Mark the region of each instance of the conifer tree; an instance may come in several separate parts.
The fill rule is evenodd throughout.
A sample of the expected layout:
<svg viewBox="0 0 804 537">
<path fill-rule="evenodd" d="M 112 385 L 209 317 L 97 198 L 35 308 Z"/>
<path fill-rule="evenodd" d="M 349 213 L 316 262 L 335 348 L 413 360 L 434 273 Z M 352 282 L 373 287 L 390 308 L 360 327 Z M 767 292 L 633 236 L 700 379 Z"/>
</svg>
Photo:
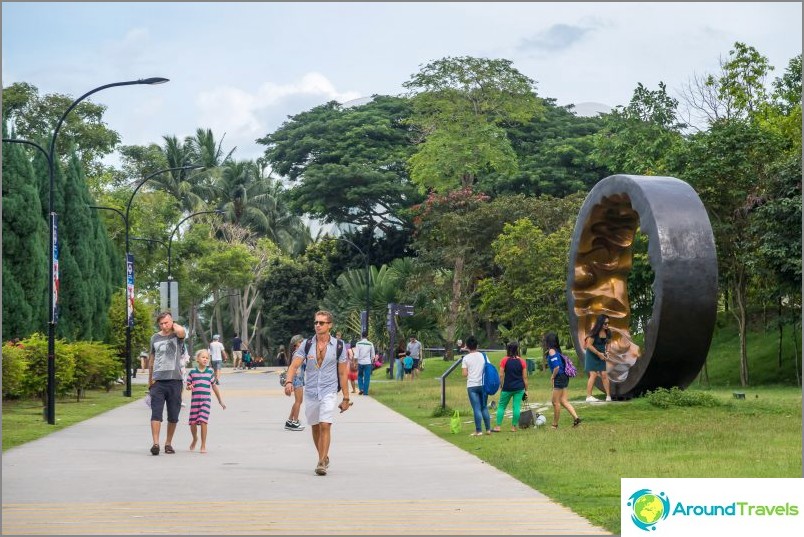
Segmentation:
<svg viewBox="0 0 804 537">
<path fill-rule="evenodd" d="M 47 228 L 40 209 L 39 185 L 26 149 L 17 144 L 4 144 L 2 156 L 3 173 L 2 190 L 3 200 L 2 223 L 3 315 L 2 336 L 4 340 L 16 337 L 25 337 L 36 331 L 42 331 L 46 326 L 42 323 L 47 306 L 48 279 L 47 262 Z"/>
</svg>

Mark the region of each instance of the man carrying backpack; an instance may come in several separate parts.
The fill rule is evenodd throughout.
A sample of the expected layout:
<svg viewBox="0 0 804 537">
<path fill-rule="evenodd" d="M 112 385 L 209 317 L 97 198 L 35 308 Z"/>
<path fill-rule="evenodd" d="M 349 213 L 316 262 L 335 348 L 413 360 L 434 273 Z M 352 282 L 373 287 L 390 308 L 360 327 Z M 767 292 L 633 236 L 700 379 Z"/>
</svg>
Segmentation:
<svg viewBox="0 0 804 537">
<path fill-rule="evenodd" d="M 488 396 L 484 388 L 484 373 L 486 358 L 483 353 L 477 351 L 478 342 L 474 334 L 467 337 L 466 346 L 469 351 L 462 359 L 462 375 L 467 378 L 467 390 L 470 403 L 474 414 L 475 432 L 470 436 L 482 436 L 481 418 L 487 434 L 491 434 L 490 417 L 487 400 Z"/>
<path fill-rule="evenodd" d="M 331 336 L 330 331 L 333 320 L 332 314 L 327 311 L 318 311 L 314 318 L 315 336 L 305 341 L 293 354 L 291 364 L 288 370 L 284 390 L 286 395 L 290 396 L 293 390 L 293 379 L 302 363 L 306 361 L 304 395 L 306 419 L 311 427 L 313 440 L 318 453 L 318 462 L 314 473 L 323 476 L 327 474 L 329 463 L 328 453 L 331 440 L 331 430 L 337 399 L 337 392 L 341 391 L 343 395 L 341 403 L 337 405 L 341 413 L 347 410 L 351 405 L 349 396 L 348 375 L 349 367 L 347 354 L 344 350 L 343 342 Z"/>
</svg>

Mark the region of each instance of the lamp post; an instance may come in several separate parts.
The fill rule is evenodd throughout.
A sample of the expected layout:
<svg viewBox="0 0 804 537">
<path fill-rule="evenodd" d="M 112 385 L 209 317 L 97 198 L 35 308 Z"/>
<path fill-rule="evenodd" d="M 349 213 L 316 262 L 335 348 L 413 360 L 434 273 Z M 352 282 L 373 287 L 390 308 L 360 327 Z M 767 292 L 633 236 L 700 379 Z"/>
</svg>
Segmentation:
<svg viewBox="0 0 804 537">
<path fill-rule="evenodd" d="M 341 241 L 347 243 L 356 249 L 364 257 L 366 274 L 366 323 L 365 330 L 368 331 L 369 323 L 369 318 L 371 302 L 370 295 L 370 271 L 369 256 L 367 252 L 365 252 L 353 242 L 347 239 L 340 237 L 328 237 L 328 239 Z"/>
<path fill-rule="evenodd" d="M 169 310 L 171 306 L 171 281 L 172 283 L 171 259 L 172 241 L 175 234 L 183 223 L 187 220 L 198 215 L 205 214 L 215 214 L 222 215 L 224 211 L 218 210 L 209 210 L 205 211 L 198 211 L 187 216 L 178 223 L 170 235 L 168 243 L 168 264 L 167 287 L 167 305 Z"/>
<path fill-rule="evenodd" d="M 57 215 L 54 210 L 55 172 L 55 146 L 58 133 L 66 117 L 79 103 L 93 94 L 108 88 L 132 85 L 154 85 L 168 82 L 169 79 L 158 77 L 106 84 L 93 89 L 73 101 L 57 122 L 50 140 L 49 151 L 45 151 L 41 146 L 29 141 L 17 139 L 3 139 L 4 142 L 21 143 L 33 146 L 45 153 L 48 164 L 49 179 L 49 296 L 47 396 L 46 418 L 49 424 L 55 425 L 55 326 L 57 322 L 56 308 L 58 288 L 56 284 L 58 278 L 57 265 L 57 235 L 56 231 Z"/>
</svg>

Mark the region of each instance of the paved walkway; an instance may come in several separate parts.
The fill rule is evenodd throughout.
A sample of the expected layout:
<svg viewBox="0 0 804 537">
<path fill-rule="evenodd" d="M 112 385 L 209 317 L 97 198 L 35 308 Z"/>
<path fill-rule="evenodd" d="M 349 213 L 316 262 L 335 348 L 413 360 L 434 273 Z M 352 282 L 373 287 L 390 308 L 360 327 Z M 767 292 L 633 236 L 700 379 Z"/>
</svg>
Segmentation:
<svg viewBox="0 0 804 537">
<path fill-rule="evenodd" d="M 188 451 L 190 437 L 185 407 L 174 439 L 175 455 L 150 455 L 149 410 L 141 399 L 2 454 L 2 534 L 24 534 L 229 534 L 461 535 L 593 535 L 609 534 L 541 494 L 368 397 L 355 397 L 352 409 L 335 418 L 330 470 L 325 478 L 313 474 L 317 459 L 308 428 L 301 432 L 284 431 L 283 425 L 292 403 L 279 386 L 276 369 L 225 373 L 221 387 L 227 408 L 224 412 L 214 400 L 206 455 Z M 426 453 L 424 457 L 410 457 L 411 452 Z"/>
</svg>

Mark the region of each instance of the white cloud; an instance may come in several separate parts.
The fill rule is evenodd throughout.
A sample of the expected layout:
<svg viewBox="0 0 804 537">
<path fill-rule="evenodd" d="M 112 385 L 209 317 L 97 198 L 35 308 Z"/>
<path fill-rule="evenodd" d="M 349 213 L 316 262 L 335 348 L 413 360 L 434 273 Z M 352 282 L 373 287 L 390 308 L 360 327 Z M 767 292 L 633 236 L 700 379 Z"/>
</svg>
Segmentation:
<svg viewBox="0 0 804 537">
<path fill-rule="evenodd" d="M 238 158 L 251 158 L 255 150 L 263 151 L 261 147 L 254 147 L 254 139 L 265 135 L 275 129 L 287 115 L 289 107 L 299 108 L 292 113 L 297 113 L 317 105 L 333 100 L 344 102 L 360 97 L 361 93 L 354 91 L 338 91 L 332 83 L 321 73 L 311 72 L 303 75 L 299 80 L 286 84 L 279 84 L 272 82 L 265 82 L 253 93 L 235 86 L 221 86 L 199 93 L 195 102 L 199 112 L 198 125 L 204 128 L 209 128 L 221 137 L 225 132 L 228 139 L 238 146 Z"/>
</svg>

